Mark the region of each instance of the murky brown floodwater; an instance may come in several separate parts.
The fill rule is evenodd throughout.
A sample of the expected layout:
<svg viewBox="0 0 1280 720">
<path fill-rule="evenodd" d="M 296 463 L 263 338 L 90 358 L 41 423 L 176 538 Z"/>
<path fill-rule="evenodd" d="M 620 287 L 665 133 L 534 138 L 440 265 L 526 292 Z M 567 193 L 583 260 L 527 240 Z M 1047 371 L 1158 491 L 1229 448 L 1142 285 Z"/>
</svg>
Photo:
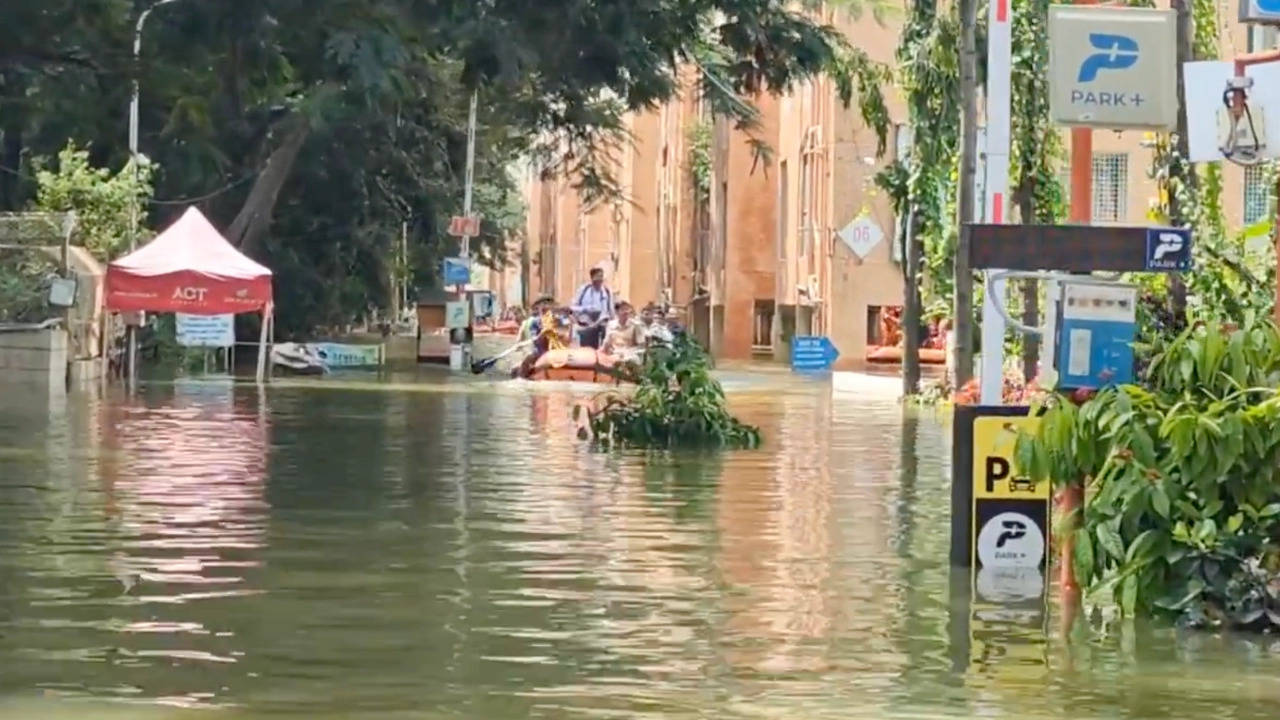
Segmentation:
<svg viewBox="0 0 1280 720">
<path fill-rule="evenodd" d="M 994 634 L 967 627 L 969 612 L 947 589 L 949 434 L 936 420 L 905 418 L 897 405 L 778 374 L 730 377 L 730 395 L 740 414 L 764 426 L 763 451 L 680 457 L 592 454 L 573 439 L 569 408 L 575 390 L 508 383 L 448 383 L 425 371 L 400 383 L 331 378 L 257 388 L 188 382 L 148 385 L 137 399 L 74 397 L 63 407 L 0 396 L 0 718 L 476 718 L 1235 718 L 1275 718 L 1280 711 L 1280 659 L 1271 640 L 1187 636 L 1117 623 L 1080 629 L 1070 644 L 1049 625 Z"/>
</svg>

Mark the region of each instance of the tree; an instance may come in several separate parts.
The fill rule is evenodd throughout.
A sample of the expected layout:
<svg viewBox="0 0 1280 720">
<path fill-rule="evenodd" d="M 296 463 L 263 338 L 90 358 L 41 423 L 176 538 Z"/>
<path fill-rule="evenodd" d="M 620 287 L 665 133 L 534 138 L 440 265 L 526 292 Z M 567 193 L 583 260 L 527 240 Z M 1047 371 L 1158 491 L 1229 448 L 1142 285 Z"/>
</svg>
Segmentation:
<svg viewBox="0 0 1280 720">
<path fill-rule="evenodd" d="M 960 165 L 956 225 L 961 228 L 975 217 L 976 200 L 975 196 L 977 121 L 977 0 L 959 0 L 960 28 L 960 95 L 962 106 L 960 120 Z M 955 386 L 962 387 L 973 375 L 973 276 L 969 262 L 968 233 L 961 232 L 956 249 L 954 270 L 955 284 L 954 316 L 954 330 L 956 338 L 955 365 Z"/>
<path fill-rule="evenodd" d="M 69 142 L 57 156 L 56 168 L 48 167 L 45 161 L 36 161 L 36 181 L 38 188 L 34 206 L 40 212 L 75 212 L 78 242 L 83 245 L 99 260 L 105 262 L 113 259 L 126 249 L 130 234 L 132 209 L 148 202 L 150 196 L 152 167 L 144 161 L 136 174 L 131 162 L 115 174 L 104 168 L 92 167 L 88 151 Z"/>
<path fill-rule="evenodd" d="M 955 10 L 939 13 L 936 0 L 913 0 L 897 51 L 898 67 L 897 80 L 906 95 L 911 133 L 909 156 L 897 158 L 876 177 L 876 184 L 887 192 L 898 218 L 907 218 L 897 240 L 903 244 L 904 270 L 904 331 L 908 340 L 904 346 L 904 392 L 911 395 L 919 390 L 918 350 L 914 341 L 928 299 L 935 307 L 950 304 L 952 287 L 949 281 L 954 257 L 952 219 L 949 212 L 955 188 L 953 177 L 959 141 L 960 97 L 957 47 L 959 31 Z"/>
<path fill-rule="evenodd" d="M 1047 35 L 1048 0 L 1016 0 L 1013 4 L 1013 48 L 1011 87 L 1011 128 L 1013 140 L 1011 150 L 1012 199 L 1019 211 L 1020 222 L 1027 224 L 1055 224 L 1065 216 L 1065 201 L 1057 170 L 1065 155 L 1061 134 L 1050 119 L 1048 80 L 1048 48 L 1042 41 Z M 1022 291 L 1023 323 L 1031 327 L 1039 326 L 1039 294 L 1037 281 L 1024 281 Z M 1034 337 L 1023 336 L 1023 371 L 1025 383 L 1036 379 L 1039 356 L 1037 341 Z"/>
<path fill-rule="evenodd" d="M 475 90 L 480 98 L 477 210 L 486 218 L 478 247 L 488 262 L 501 258 L 506 236 L 519 225 L 505 209 L 519 193 L 505 169 L 517 157 L 533 155 L 553 169 L 576 169 L 584 192 L 616 192 L 605 162 L 620 141 L 623 114 L 668 100 L 679 90 L 679 68 L 698 65 L 713 108 L 749 129 L 753 111 L 739 98 L 787 88 L 819 71 L 833 74 L 844 97 L 874 111 L 877 68 L 835 31 L 781 0 L 550 0 L 538 3 L 415 2 L 411 0 L 245 0 L 235 3 L 175 2 L 156 13 L 147 25 L 139 64 L 133 65 L 130 50 L 136 8 L 131 0 L 52 0 L 33 12 L 30 2 L 0 9 L 0 71 L 7 81 L 0 96 L 5 167 L 23 175 L 21 157 L 56 154 L 69 137 L 90 148 L 90 164 L 118 168 L 128 159 L 122 116 L 133 77 L 141 83 L 141 148 L 158 167 L 150 220 L 162 225 L 188 201 L 195 202 L 246 251 L 275 268 L 282 332 L 350 319 L 387 301 L 386 261 L 404 223 L 408 223 L 411 262 L 421 285 L 435 285 L 439 257 L 457 250 L 443 229 L 461 202 L 467 100 Z M 0 200 L 17 209 L 34 190 L 19 181 L 1 189 Z M 7 96 L 9 74 L 22 78 L 21 102 Z"/>
</svg>

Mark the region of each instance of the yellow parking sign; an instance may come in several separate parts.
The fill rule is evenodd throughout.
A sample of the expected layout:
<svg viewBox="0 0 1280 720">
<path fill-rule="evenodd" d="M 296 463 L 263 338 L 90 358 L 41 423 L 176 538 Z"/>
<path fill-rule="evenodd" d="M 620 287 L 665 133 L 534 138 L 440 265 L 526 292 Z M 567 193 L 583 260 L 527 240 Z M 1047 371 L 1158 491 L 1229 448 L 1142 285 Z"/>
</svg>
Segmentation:
<svg viewBox="0 0 1280 720">
<path fill-rule="evenodd" d="M 980 416 L 973 419 L 973 467 L 972 471 L 973 495 L 975 499 L 1044 500 L 1050 499 L 1050 484 L 1048 480 L 1037 481 L 1016 470 L 1015 454 L 1017 442 L 1020 432 L 1034 432 L 1039 422 L 1039 417 L 1023 416 Z"/>
</svg>

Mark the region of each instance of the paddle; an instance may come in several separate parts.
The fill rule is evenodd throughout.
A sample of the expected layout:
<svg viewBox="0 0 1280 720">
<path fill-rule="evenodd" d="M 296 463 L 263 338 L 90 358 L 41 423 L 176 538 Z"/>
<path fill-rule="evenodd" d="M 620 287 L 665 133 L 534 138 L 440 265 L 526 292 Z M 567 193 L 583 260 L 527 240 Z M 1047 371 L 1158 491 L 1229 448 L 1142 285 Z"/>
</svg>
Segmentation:
<svg viewBox="0 0 1280 720">
<path fill-rule="evenodd" d="M 475 361 L 471 365 L 471 371 L 475 374 L 481 374 L 494 366 L 499 360 L 532 343 L 533 339 L 529 339 L 517 343 L 503 352 L 491 357 Z"/>
</svg>

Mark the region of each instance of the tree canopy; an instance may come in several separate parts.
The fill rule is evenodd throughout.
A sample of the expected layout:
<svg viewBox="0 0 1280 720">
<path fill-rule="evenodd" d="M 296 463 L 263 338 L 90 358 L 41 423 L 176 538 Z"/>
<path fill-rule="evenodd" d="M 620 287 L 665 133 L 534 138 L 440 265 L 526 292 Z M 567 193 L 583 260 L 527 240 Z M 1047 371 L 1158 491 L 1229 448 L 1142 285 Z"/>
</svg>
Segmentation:
<svg viewBox="0 0 1280 720">
<path fill-rule="evenodd" d="M 617 143 L 625 111 L 652 107 L 678 93 L 681 67 L 696 67 L 712 109 L 750 129 L 754 110 L 740 98 L 785 88 L 814 73 L 834 73 L 847 101 L 872 74 L 864 57 L 836 32 L 783 0 L 438 0 L 242 0 L 232 3 L 174 0 L 155 7 L 146 24 L 138 64 L 131 53 L 135 22 L 151 0 L 49 0 L 0 6 L 0 210 L 23 209 L 35 197 L 34 160 L 55 155 L 71 141 L 88 148 L 91 164 L 116 170 L 126 164 L 128 108 L 133 78 L 141 87 L 140 150 L 156 167 L 148 222 L 165 225 L 189 202 L 196 202 L 235 243 L 276 270 L 282 330 L 343 321 L 386 299 L 393 251 L 405 223 L 409 231 L 410 263 L 423 286 L 436 282 L 438 259 L 455 247 L 443 230 L 461 205 L 468 99 L 474 90 L 480 101 L 475 203 L 483 217 L 481 256 L 498 259 L 505 235 L 521 225 L 520 186 L 509 170 L 516 158 L 534 156 L 544 166 L 577 170 L 585 191 L 615 191 L 600 159 Z"/>
</svg>

